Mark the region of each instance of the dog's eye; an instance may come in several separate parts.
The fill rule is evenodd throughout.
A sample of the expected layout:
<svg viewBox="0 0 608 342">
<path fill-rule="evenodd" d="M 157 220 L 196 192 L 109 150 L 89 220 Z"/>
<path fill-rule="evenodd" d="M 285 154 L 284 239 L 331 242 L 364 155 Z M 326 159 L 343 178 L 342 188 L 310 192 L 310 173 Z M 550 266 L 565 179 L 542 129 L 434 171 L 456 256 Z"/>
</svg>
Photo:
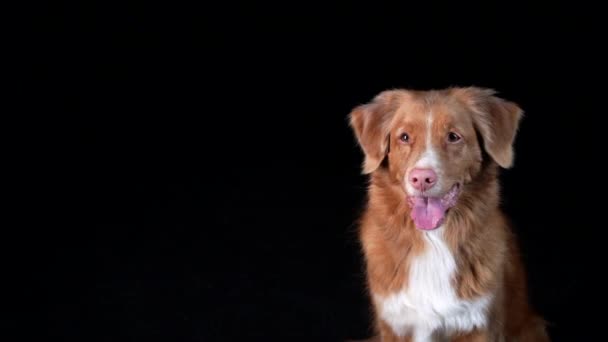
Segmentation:
<svg viewBox="0 0 608 342">
<path fill-rule="evenodd" d="M 409 142 L 409 135 L 406 133 L 402 133 L 399 137 L 399 138 L 401 141 L 406 143 Z"/>
<path fill-rule="evenodd" d="M 450 143 L 456 143 L 460 141 L 461 139 L 460 135 L 457 135 L 459 134 L 453 132 L 449 132 L 447 136 L 447 141 Z"/>
</svg>

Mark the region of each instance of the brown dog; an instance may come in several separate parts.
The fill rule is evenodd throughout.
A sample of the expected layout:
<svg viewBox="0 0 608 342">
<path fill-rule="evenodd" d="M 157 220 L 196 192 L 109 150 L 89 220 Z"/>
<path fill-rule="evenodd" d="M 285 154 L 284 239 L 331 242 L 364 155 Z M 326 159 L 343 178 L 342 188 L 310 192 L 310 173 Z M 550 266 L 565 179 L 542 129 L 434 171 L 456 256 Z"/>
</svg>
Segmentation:
<svg viewBox="0 0 608 342">
<path fill-rule="evenodd" d="M 517 105 L 496 97 L 492 90 L 476 88 L 450 88 L 430 91 L 393 90 L 382 92 L 370 103 L 356 107 L 350 115 L 350 122 L 365 156 L 363 172 L 371 175 L 368 196 L 368 204 L 360 223 L 360 236 L 366 261 L 368 285 L 374 308 L 379 337 L 384 341 L 548 341 L 543 320 L 535 315 L 527 301 L 525 273 L 507 220 L 499 209 L 499 167 L 508 168 L 513 164 L 513 145 L 522 111 Z"/>
</svg>

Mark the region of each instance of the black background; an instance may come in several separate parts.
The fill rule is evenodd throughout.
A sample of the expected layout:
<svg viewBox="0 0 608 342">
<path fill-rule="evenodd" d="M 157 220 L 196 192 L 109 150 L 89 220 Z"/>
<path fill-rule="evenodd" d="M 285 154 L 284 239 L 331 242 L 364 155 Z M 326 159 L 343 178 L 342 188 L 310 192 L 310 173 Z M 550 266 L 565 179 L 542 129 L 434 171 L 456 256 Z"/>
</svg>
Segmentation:
<svg viewBox="0 0 608 342">
<path fill-rule="evenodd" d="M 100 341 L 189 341 L 290 340 L 338 341 L 368 336 L 370 319 L 355 224 L 365 200 L 366 178 L 359 173 L 362 155 L 345 120 L 350 110 L 385 89 L 396 87 L 423 89 L 473 85 L 494 88 L 502 96 L 519 104 L 526 112 L 517 140 L 515 168 L 502 172 L 503 206 L 515 223 L 529 275 L 532 302 L 548 321 L 554 341 L 589 340 L 596 315 L 589 312 L 603 283 L 595 276 L 599 270 L 601 216 L 585 191 L 598 192 L 602 174 L 597 157 L 602 135 L 595 133 L 602 111 L 602 89 L 588 80 L 602 78 L 601 25 L 586 6 L 552 5 L 538 9 L 506 3 L 499 6 L 428 5 L 407 2 L 397 5 L 312 4 L 166 3 L 141 2 L 52 4 L 36 9 L 42 20 L 33 79 L 48 114 L 46 120 L 58 127 L 56 138 L 62 146 L 46 170 L 61 173 L 55 192 L 70 193 L 70 206 L 62 208 L 72 224 L 41 235 L 50 252 L 41 257 L 48 265 L 38 285 L 47 296 L 44 312 L 50 336 L 59 340 Z"/>
</svg>

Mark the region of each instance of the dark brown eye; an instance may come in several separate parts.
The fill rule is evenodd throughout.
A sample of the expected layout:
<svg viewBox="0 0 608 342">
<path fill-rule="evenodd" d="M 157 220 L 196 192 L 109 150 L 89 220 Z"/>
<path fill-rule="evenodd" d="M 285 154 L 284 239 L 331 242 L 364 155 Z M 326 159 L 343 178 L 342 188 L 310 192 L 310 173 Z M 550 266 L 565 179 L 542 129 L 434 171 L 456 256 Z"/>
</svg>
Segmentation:
<svg viewBox="0 0 608 342">
<path fill-rule="evenodd" d="M 459 134 L 453 132 L 449 132 L 447 136 L 447 141 L 450 143 L 456 143 L 460 141 L 461 139 L 460 135 L 457 135 Z"/>
<path fill-rule="evenodd" d="M 403 142 L 408 143 L 409 141 L 409 135 L 406 133 L 402 133 L 399 137 L 399 139 Z"/>
</svg>

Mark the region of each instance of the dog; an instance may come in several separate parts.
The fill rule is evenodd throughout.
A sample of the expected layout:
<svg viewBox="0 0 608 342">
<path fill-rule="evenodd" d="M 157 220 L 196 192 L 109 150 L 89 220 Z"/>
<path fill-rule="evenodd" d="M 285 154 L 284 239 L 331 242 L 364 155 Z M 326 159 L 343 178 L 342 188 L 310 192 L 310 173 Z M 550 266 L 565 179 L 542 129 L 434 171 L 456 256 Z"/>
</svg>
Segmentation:
<svg viewBox="0 0 608 342">
<path fill-rule="evenodd" d="M 359 220 L 359 236 L 366 268 L 367 287 L 373 307 L 376 338 L 383 341 L 549 341 L 544 321 L 528 303 L 525 272 L 518 250 L 517 242 L 507 218 L 499 207 L 499 168 L 511 168 L 514 158 L 513 145 L 523 113 L 518 104 L 499 98 L 494 90 L 475 87 L 452 87 L 438 90 L 416 90 L 394 89 L 381 92 L 369 103 L 355 107 L 349 115 L 350 126 L 364 155 L 363 173 L 369 175 L 366 207 Z"/>
</svg>

